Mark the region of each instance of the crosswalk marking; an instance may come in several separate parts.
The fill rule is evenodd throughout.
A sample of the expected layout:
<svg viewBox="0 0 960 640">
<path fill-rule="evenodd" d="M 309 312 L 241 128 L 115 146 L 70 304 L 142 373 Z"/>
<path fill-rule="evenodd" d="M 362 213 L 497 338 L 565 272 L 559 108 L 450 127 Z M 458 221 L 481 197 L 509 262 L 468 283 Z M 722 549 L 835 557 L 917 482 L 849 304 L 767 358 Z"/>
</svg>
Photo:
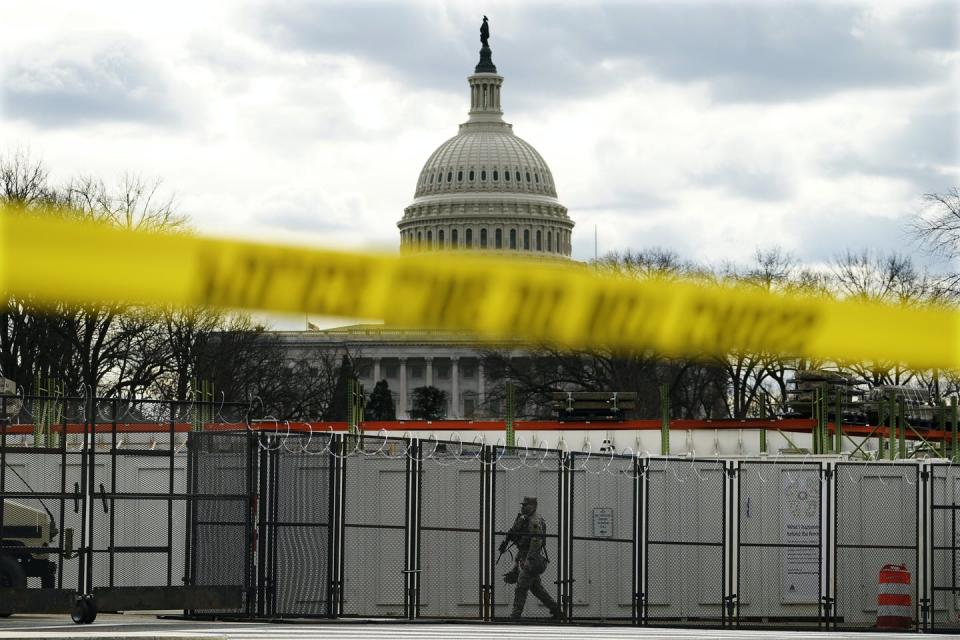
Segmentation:
<svg viewBox="0 0 960 640">
<path fill-rule="evenodd" d="M 792 640 L 866 640 L 874 638 L 889 640 L 916 638 L 914 634 L 888 633 L 797 631 L 788 632 L 759 630 L 591 626 L 571 625 L 529 625 L 456 623 L 378 623 L 345 621 L 316 623 L 268 623 L 262 622 L 240 623 L 152 620 L 142 620 L 137 624 L 129 624 L 124 621 L 97 623 L 88 626 L 54 625 L 5 625 L 0 621 L 0 640 L 14 639 L 37 640 L 68 636 L 93 640 L 98 637 L 141 639 L 150 638 L 188 638 L 196 640 L 367 640 L 438 640 L 450 638 L 461 640 L 568 640 L 574 638 L 588 640 L 729 640 L 736 638 L 760 640 L 788 637 Z"/>
</svg>

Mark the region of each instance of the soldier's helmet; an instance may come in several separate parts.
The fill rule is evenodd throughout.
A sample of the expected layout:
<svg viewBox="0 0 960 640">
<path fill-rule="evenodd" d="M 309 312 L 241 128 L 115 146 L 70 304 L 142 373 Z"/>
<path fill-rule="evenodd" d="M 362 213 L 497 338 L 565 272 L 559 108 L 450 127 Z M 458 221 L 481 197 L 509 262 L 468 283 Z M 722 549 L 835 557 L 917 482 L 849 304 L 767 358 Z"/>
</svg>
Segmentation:
<svg viewBox="0 0 960 640">
<path fill-rule="evenodd" d="M 537 506 L 537 497 L 525 496 L 522 501 L 522 506 L 531 505 L 535 507 Z"/>
</svg>

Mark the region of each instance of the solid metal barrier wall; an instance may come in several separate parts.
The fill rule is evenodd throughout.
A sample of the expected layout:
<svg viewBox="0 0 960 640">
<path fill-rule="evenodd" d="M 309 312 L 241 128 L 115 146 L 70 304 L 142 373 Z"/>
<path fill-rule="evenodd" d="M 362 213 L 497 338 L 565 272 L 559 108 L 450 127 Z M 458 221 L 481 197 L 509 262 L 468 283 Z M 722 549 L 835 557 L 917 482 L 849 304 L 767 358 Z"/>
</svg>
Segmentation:
<svg viewBox="0 0 960 640">
<path fill-rule="evenodd" d="M 823 620 L 823 574 L 822 497 L 825 493 L 825 476 L 823 466 L 818 462 L 742 461 L 737 468 L 738 511 L 737 516 L 738 543 L 736 564 L 738 568 L 736 596 L 738 624 L 781 625 L 819 627 Z"/>
</svg>

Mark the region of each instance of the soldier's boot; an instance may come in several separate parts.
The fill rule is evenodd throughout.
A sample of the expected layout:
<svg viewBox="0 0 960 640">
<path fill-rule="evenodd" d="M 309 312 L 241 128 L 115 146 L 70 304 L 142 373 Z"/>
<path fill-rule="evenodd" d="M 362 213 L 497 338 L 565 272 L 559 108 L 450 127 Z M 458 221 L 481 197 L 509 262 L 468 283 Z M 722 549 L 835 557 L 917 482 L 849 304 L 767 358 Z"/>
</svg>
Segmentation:
<svg viewBox="0 0 960 640">
<path fill-rule="evenodd" d="M 521 619 L 527 596 L 527 591 L 524 589 L 516 588 L 512 611 L 510 616 L 511 620 L 517 620 Z"/>
<path fill-rule="evenodd" d="M 562 609 L 546 590 L 538 579 L 531 587 L 531 591 L 549 610 L 554 620 L 563 621 L 564 618 Z"/>
</svg>

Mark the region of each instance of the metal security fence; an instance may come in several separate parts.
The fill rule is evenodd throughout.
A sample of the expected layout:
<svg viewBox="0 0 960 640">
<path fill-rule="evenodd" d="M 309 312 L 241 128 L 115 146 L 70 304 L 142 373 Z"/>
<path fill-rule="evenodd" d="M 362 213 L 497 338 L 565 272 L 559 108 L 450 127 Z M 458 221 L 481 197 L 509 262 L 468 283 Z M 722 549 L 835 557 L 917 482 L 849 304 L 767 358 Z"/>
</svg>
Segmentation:
<svg viewBox="0 0 960 640">
<path fill-rule="evenodd" d="M 634 623 L 640 620 L 642 596 L 641 589 L 639 530 L 641 523 L 641 494 L 643 467 L 636 457 L 602 453 L 598 455 L 571 454 L 569 468 L 571 491 L 569 545 L 569 586 L 567 615 L 570 619 Z"/>
<path fill-rule="evenodd" d="M 728 525 L 729 499 L 727 467 L 724 461 L 692 461 L 669 459 L 649 459 L 644 470 L 644 595 L 643 620 L 647 623 L 688 625 L 695 624 L 721 625 L 726 623 L 728 613 Z"/>
<path fill-rule="evenodd" d="M 737 547 L 734 565 L 737 569 L 736 601 L 739 624 L 771 624 L 789 622 L 791 626 L 818 627 L 825 621 L 823 571 L 824 549 L 822 532 L 823 500 L 825 480 L 824 469 L 820 464 L 786 463 L 774 461 L 742 461 L 737 469 Z"/>
<path fill-rule="evenodd" d="M 251 522 L 238 517 L 222 525 L 235 545 L 243 538 L 250 560 L 230 564 L 250 568 L 242 583 L 249 594 L 244 615 L 263 617 L 303 616 L 496 620 L 512 615 L 516 587 L 502 580 L 513 566 L 513 551 L 498 553 L 525 496 L 537 498 L 550 563 L 539 581 L 567 620 L 609 624 L 822 629 L 872 629 L 877 623 L 878 571 L 887 564 L 904 565 L 911 574 L 912 629 L 954 630 L 958 627 L 956 507 L 960 488 L 953 466 L 935 463 L 860 463 L 792 457 L 763 460 L 707 460 L 545 450 L 370 435 L 243 433 L 228 436 L 249 441 L 246 458 L 235 443 L 228 464 L 221 448 L 190 446 L 194 469 L 236 463 L 244 459 L 255 466 L 235 476 L 253 481 Z M 228 538 L 208 535 L 190 551 L 199 571 L 208 550 L 220 565 Z M 530 594 L 522 613 L 525 619 L 548 619 L 553 612 Z M 226 438 L 227 434 L 197 434 L 196 439 Z M 242 581 L 236 569 L 231 583 Z"/>
<path fill-rule="evenodd" d="M 42 612 L 71 612 L 78 621 L 91 622 L 97 611 L 183 608 L 188 601 L 213 603 L 229 601 L 232 597 L 219 588 L 193 588 L 185 571 L 189 566 L 186 550 L 188 512 L 199 495 L 187 487 L 187 433 L 198 424 L 191 418 L 201 413 L 206 426 L 243 424 L 245 408 L 219 403 L 189 403 L 108 398 L 32 397 L 0 397 L 0 415 L 9 416 L 0 427 L 0 515 L 1 613 Z M 9 402 L 16 408 L 7 412 Z"/>
<path fill-rule="evenodd" d="M 830 578 L 833 607 L 830 623 L 837 628 L 864 628 L 873 626 L 877 618 L 877 577 L 881 568 L 889 564 L 906 566 L 913 578 L 909 591 L 914 610 L 913 619 L 922 624 L 917 586 L 918 570 L 920 563 L 920 516 L 921 487 L 920 466 L 913 464 L 883 464 L 869 465 L 849 463 L 837 463 L 832 474 L 835 483 L 833 521 L 835 541 L 833 548 L 835 569 Z"/>
<path fill-rule="evenodd" d="M 182 408 L 169 405 L 126 407 L 110 399 L 95 408 L 82 401 L 64 409 L 63 425 L 43 434 L 0 432 L 1 554 L 17 554 L 28 574 L 22 584 L 0 587 L 0 612 L 55 611 L 93 606 L 101 610 L 182 609 L 191 616 L 273 619 L 293 617 L 500 620 L 513 614 L 516 586 L 502 579 L 514 566 L 515 547 L 500 553 L 525 496 L 537 498 L 549 563 L 538 581 L 565 621 L 609 624 L 804 629 L 873 629 L 878 621 L 879 570 L 889 565 L 906 568 L 911 584 L 897 588 L 910 598 L 908 626 L 916 631 L 960 631 L 958 514 L 960 471 L 943 461 L 861 462 L 781 456 L 765 460 L 694 459 L 548 450 L 366 434 L 300 433 L 238 421 L 200 431 L 181 430 Z M 522 618 L 547 620 L 556 614 L 530 591 Z M 135 433 L 146 415 L 153 417 L 144 433 Z"/>
<path fill-rule="evenodd" d="M 926 575 L 929 586 L 931 628 L 936 631 L 960 631 L 960 529 L 958 519 L 960 504 L 960 468 L 949 464 L 932 464 L 929 469 L 929 524 L 922 539 L 928 550 Z"/>
</svg>

